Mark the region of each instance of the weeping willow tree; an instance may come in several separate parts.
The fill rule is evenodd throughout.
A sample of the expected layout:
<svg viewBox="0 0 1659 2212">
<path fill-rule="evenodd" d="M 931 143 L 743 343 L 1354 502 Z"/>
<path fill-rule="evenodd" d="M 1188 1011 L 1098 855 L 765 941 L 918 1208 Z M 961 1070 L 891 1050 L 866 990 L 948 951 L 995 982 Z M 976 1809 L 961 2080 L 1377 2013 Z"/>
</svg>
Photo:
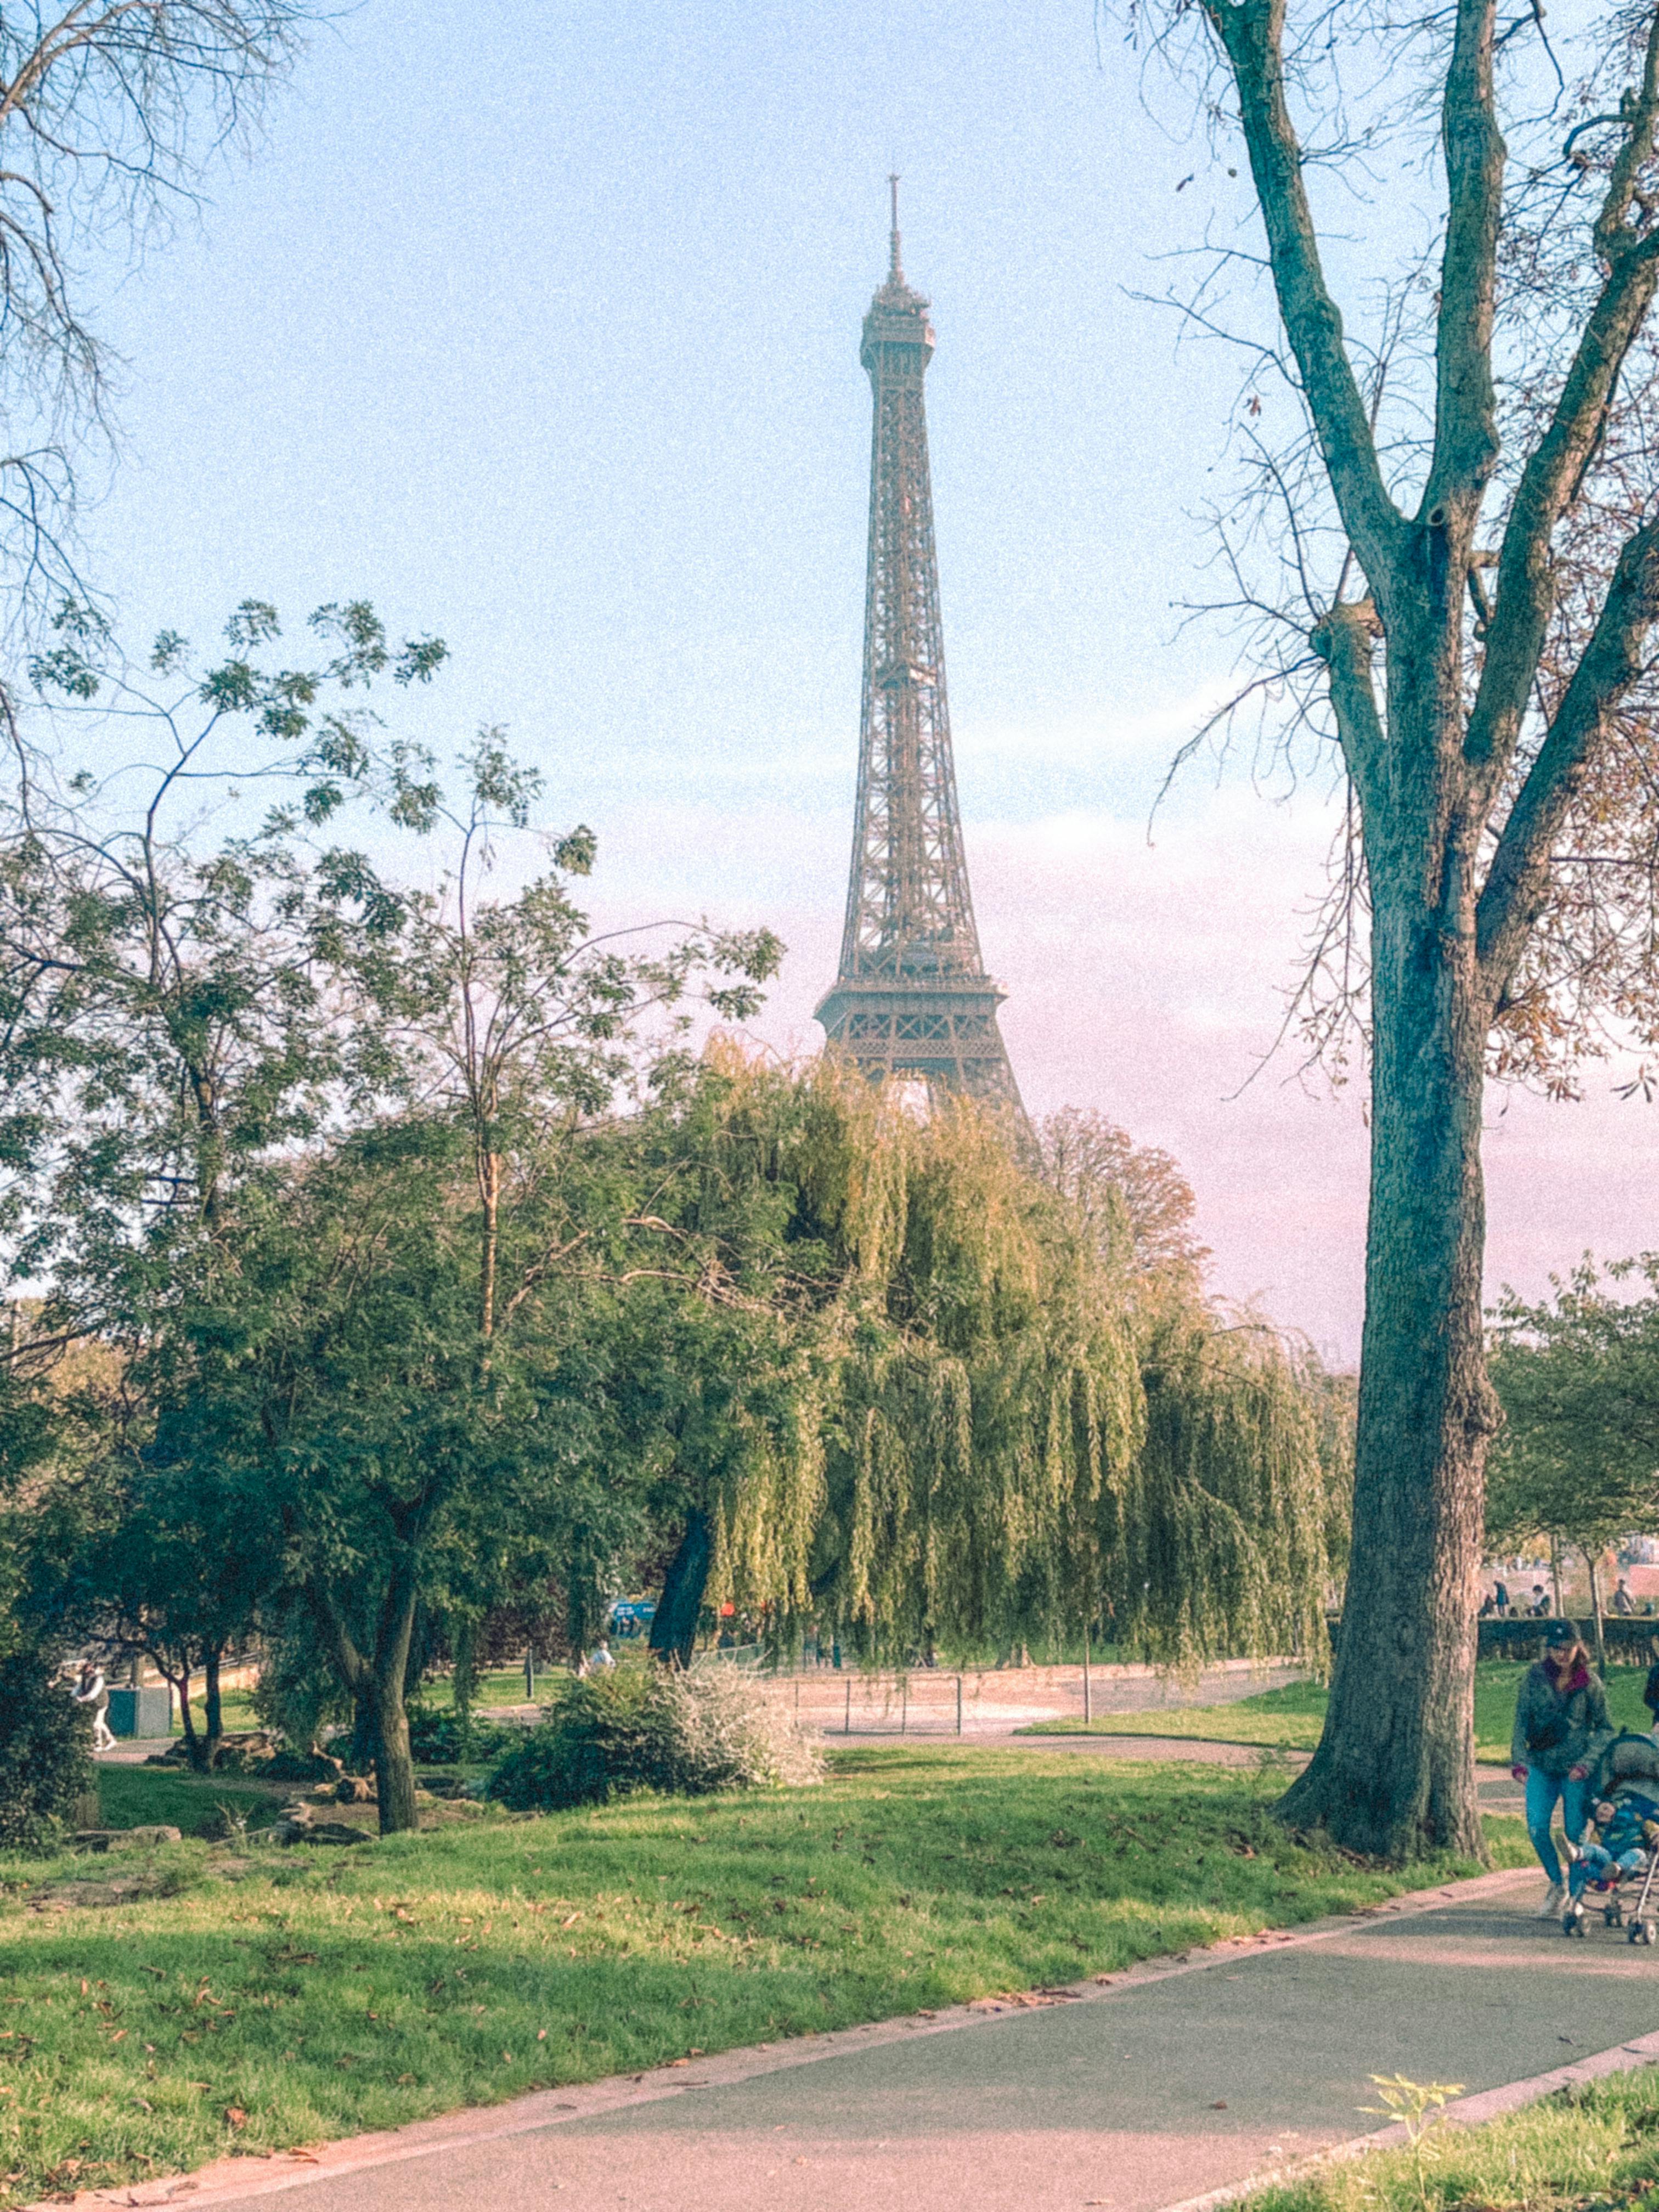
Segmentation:
<svg viewBox="0 0 1659 2212">
<path fill-rule="evenodd" d="M 811 1616 L 871 1660 L 987 1649 L 1098 1626 L 1125 1648 L 1182 1667 L 1218 1655 L 1297 1651 L 1322 1662 L 1325 1491 L 1314 1408 L 1290 1356 L 1267 1329 L 1224 1325 L 1202 1304 L 1190 1267 L 1152 1284 L 1122 1241 L 1100 1236 L 1097 1212 L 1030 1170 L 996 1122 L 968 1102 L 945 1102 L 925 1117 L 831 1060 L 784 1069 L 717 1049 L 674 1133 L 659 1230 L 675 1238 L 696 1284 L 697 1358 L 673 1364 L 684 1401 L 672 1442 L 685 1523 L 664 1593 L 672 1615 L 657 1644 L 684 1653 L 689 1574 L 697 1606 L 726 1602 L 762 1613 L 781 1642 Z"/>
</svg>

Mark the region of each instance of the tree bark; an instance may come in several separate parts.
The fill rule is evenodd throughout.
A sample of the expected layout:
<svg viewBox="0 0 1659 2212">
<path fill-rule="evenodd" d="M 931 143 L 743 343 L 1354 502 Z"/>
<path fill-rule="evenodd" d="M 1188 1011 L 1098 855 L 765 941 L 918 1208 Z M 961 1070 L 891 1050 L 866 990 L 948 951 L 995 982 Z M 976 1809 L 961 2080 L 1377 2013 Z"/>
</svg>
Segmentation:
<svg viewBox="0 0 1659 2212">
<path fill-rule="evenodd" d="M 1593 1622 L 1594 1645 L 1597 1670 L 1605 1676 L 1607 1663 L 1604 1627 L 1604 1617 L 1596 1557 L 1588 1547 L 1584 1553 L 1587 1569 Z"/>
<path fill-rule="evenodd" d="M 355 1691 L 353 1727 L 348 1753 L 349 1771 L 355 1775 L 364 1776 L 378 1765 L 378 1748 L 373 1705 L 366 1689 Z"/>
<path fill-rule="evenodd" d="M 1485 1450 L 1497 1422 L 1485 1368 L 1480 1301 L 1485 1207 L 1479 1148 L 1487 1013 L 1466 932 L 1442 929 L 1435 915 L 1385 890 L 1374 910 L 1375 1069 L 1365 1316 L 1357 1442 L 1352 1552 L 1328 1717 L 1314 1759 L 1282 1802 L 1284 1817 L 1303 1826 L 1322 1826 L 1343 1846 L 1395 1861 L 1445 1849 L 1480 1859 L 1486 1851 L 1474 1786 L 1473 1690 L 1474 1584 L 1480 1546 Z"/>
<path fill-rule="evenodd" d="M 222 1650 L 218 1645 L 209 1645 L 204 1653 L 205 1736 L 204 1763 L 210 1770 L 214 1764 L 222 1740 L 222 1705 L 220 1680 Z"/>
<path fill-rule="evenodd" d="M 501 1156 L 492 1149 L 485 1149 L 479 1162 L 478 1176 L 481 1200 L 481 1234 L 479 1308 L 479 1331 L 486 1343 L 494 1336 L 495 1316 L 495 1310 L 499 1248 L 499 1219 L 501 1174 Z"/>
<path fill-rule="evenodd" d="M 1650 15 L 1641 79 L 1597 125 L 1618 125 L 1586 260 L 1599 270 L 1542 429 L 1522 460 L 1501 527 L 1493 593 L 1480 580 L 1484 508 L 1502 441 L 1492 357 L 1506 163 L 1493 76 L 1500 33 L 1495 0 L 1453 0 L 1441 112 L 1447 203 L 1438 271 L 1433 436 L 1418 511 L 1399 507 L 1324 269 L 1293 110 L 1304 44 L 1287 74 L 1285 0 L 1199 0 L 1231 71 L 1280 313 L 1327 477 L 1366 592 L 1352 598 L 1347 561 L 1310 643 L 1329 668 L 1329 696 L 1361 822 L 1372 915 L 1372 1161 L 1352 1561 L 1328 1720 L 1315 1759 L 1283 1802 L 1288 1818 L 1325 1825 L 1341 1844 L 1397 1858 L 1429 1848 L 1481 1851 L 1473 1778 L 1473 1626 L 1486 1447 L 1497 1415 L 1484 1370 L 1480 1297 L 1485 1218 L 1479 1153 L 1483 1060 L 1492 1021 L 1547 902 L 1559 835 L 1608 734 L 1609 719 L 1647 666 L 1647 637 L 1659 615 L 1659 520 L 1632 527 L 1564 691 L 1547 701 L 1539 683 L 1540 656 L 1561 597 L 1558 526 L 1579 493 L 1659 280 L 1659 240 L 1644 185 L 1659 134 L 1659 9 Z M 1536 708 L 1548 726 L 1524 762 L 1525 723 Z M 1376 686 L 1377 641 L 1385 641 L 1386 716 Z"/>
<path fill-rule="evenodd" d="M 691 1663 L 704 1592 L 712 1565 L 714 1535 L 712 1520 L 704 1508 L 693 1506 L 688 1513 L 683 1538 L 665 1575 L 662 1594 L 653 1622 L 649 1642 L 650 1651 L 662 1662 L 688 1669 Z"/>
<path fill-rule="evenodd" d="M 413 1554 L 404 1548 L 391 1564 L 386 1590 L 378 1613 L 373 1655 L 366 1657 L 349 1629 L 344 1614 L 324 1587 L 313 1584 L 307 1593 L 312 1613 L 331 1651 L 343 1684 L 368 1707 L 375 1743 L 379 1823 L 381 1834 L 414 1831 L 418 1826 L 416 1785 L 405 1702 L 407 1674 L 418 1598 Z"/>
<path fill-rule="evenodd" d="M 190 1702 L 190 1670 L 187 1666 L 176 1674 L 168 1671 L 157 1659 L 158 1667 L 176 1692 L 179 1703 L 182 1736 L 189 1765 L 194 1772 L 206 1771 L 207 1763 Z"/>
<path fill-rule="evenodd" d="M 380 1617 L 370 1692 L 377 1743 L 377 1794 L 380 1832 L 384 1834 L 414 1831 L 419 1827 L 415 1777 L 405 1700 L 406 1670 L 416 1607 L 416 1593 L 412 1566 L 405 1561 L 395 1573 Z"/>
<path fill-rule="evenodd" d="M 454 1632 L 453 1652 L 453 1702 L 459 1726 L 459 1737 L 462 1758 L 469 1756 L 472 1705 L 476 1685 L 476 1672 L 474 1624 L 469 1615 L 460 1621 Z"/>
<path fill-rule="evenodd" d="M 404 1695 L 401 1656 L 394 1672 L 377 1669 L 372 1699 L 377 1741 L 376 1780 L 380 1832 L 383 1834 L 416 1831 L 419 1823 L 409 1724 Z"/>
</svg>

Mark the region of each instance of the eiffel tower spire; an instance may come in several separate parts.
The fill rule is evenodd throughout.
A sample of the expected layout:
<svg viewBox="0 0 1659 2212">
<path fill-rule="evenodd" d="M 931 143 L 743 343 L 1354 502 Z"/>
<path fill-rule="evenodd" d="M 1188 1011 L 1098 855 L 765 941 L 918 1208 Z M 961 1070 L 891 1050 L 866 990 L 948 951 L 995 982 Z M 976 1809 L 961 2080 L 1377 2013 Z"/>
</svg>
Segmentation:
<svg viewBox="0 0 1659 2212">
<path fill-rule="evenodd" d="M 831 1044 L 875 1076 L 900 1075 L 1020 1106 L 996 1017 L 1005 992 L 985 974 L 971 902 L 957 804 L 947 703 L 922 381 L 935 345 L 926 301 L 902 275 L 896 177 L 892 178 L 890 270 L 864 322 L 860 360 L 871 379 L 874 406 L 860 764 L 849 889 L 838 977 L 816 1012 Z"/>
</svg>

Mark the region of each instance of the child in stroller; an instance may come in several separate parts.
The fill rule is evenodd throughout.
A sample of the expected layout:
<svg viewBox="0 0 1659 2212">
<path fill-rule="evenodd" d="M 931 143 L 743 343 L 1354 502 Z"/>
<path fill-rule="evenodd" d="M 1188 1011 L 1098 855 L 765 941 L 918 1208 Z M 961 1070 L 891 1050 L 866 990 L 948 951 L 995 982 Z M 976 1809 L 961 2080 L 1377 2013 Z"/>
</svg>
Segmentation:
<svg viewBox="0 0 1659 2212">
<path fill-rule="evenodd" d="M 1569 1897 L 1562 1923 L 1565 1936 L 1585 1935 L 1586 1892 L 1595 1891 L 1606 1926 L 1625 1925 L 1628 1911 L 1630 1942 L 1652 1945 L 1659 1937 L 1659 1928 L 1650 1909 L 1659 1871 L 1659 1747 L 1653 1739 L 1627 1732 L 1618 1737 L 1603 1755 L 1593 1780 L 1594 1802 L 1591 1820 L 1581 1840 L 1568 1839 Z M 1632 1901 L 1628 1892 L 1639 1876 L 1639 1892 Z"/>
</svg>

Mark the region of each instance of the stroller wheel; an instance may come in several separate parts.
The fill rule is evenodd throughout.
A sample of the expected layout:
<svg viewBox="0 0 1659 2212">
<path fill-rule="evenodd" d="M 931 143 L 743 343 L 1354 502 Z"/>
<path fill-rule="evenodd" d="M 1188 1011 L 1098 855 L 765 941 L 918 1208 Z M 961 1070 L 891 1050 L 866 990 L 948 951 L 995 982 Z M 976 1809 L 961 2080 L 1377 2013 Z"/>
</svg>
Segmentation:
<svg viewBox="0 0 1659 2212">
<path fill-rule="evenodd" d="M 1659 1942 L 1659 1924 L 1650 1919 L 1641 1922 L 1642 1941 L 1646 1946 L 1652 1946 Z"/>
</svg>

